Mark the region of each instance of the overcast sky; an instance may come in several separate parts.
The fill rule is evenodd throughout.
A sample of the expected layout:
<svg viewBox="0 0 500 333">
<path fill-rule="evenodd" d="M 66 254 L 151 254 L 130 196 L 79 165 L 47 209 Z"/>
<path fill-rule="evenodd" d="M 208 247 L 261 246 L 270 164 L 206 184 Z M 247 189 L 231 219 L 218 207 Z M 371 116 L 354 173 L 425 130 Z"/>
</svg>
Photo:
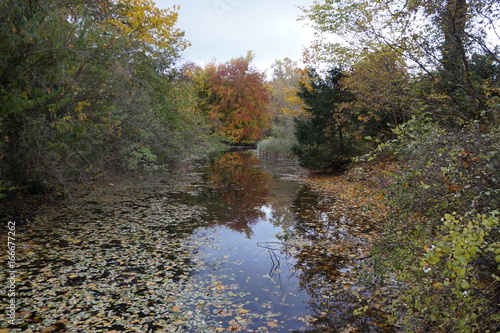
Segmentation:
<svg viewBox="0 0 500 333">
<path fill-rule="evenodd" d="M 309 46 L 314 34 L 310 27 L 305 27 L 303 21 L 296 21 L 301 12 L 297 5 L 308 7 L 312 4 L 314 0 L 155 0 L 158 8 L 171 8 L 174 3 L 181 6 L 177 27 L 185 31 L 187 40 L 193 45 L 183 52 L 183 58 L 204 65 L 214 58 L 219 63 L 245 55 L 250 49 L 256 55 L 253 64 L 261 71 L 269 68 L 275 60 L 287 57 L 300 62 L 302 55 L 303 48 Z"/>
</svg>

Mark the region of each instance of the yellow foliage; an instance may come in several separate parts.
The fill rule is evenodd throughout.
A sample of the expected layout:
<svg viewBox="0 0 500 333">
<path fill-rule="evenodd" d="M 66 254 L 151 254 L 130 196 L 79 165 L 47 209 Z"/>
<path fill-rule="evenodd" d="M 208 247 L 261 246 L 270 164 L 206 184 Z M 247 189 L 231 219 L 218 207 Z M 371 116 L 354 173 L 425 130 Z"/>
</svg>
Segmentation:
<svg viewBox="0 0 500 333">
<path fill-rule="evenodd" d="M 291 116 L 298 116 L 306 113 L 307 112 L 306 105 L 301 98 L 297 96 L 297 90 L 295 89 L 283 88 L 286 94 L 285 100 L 288 102 L 291 107 L 292 108 L 281 108 L 280 111 L 285 114 Z"/>
<path fill-rule="evenodd" d="M 189 44 L 183 38 L 184 32 L 173 27 L 177 21 L 179 6 L 174 5 L 172 9 L 158 9 L 153 0 L 117 0 L 118 17 L 114 17 L 107 20 L 108 23 L 117 28 L 123 36 L 155 47 L 160 49 L 175 48 L 185 49 Z"/>
<path fill-rule="evenodd" d="M 80 112 L 82 111 L 84 107 L 91 106 L 91 104 L 87 102 L 78 102 L 77 105 L 74 110 L 76 112 Z"/>
<path fill-rule="evenodd" d="M 78 119 L 81 121 L 89 121 L 89 119 L 85 113 L 78 113 Z"/>
<path fill-rule="evenodd" d="M 286 95 L 285 99 L 289 104 L 291 108 L 283 108 L 279 110 L 286 115 L 293 116 L 298 116 L 303 115 L 307 113 L 307 107 L 301 98 L 297 96 L 297 89 L 292 89 L 285 87 L 283 89 Z M 302 69 L 298 68 L 300 69 L 295 69 L 296 73 L 300 75 L 299 85 L 303 85 L 306 89 L 310 90 L 312 89 L 309 75 L 307 69 Z"/>
</svg>

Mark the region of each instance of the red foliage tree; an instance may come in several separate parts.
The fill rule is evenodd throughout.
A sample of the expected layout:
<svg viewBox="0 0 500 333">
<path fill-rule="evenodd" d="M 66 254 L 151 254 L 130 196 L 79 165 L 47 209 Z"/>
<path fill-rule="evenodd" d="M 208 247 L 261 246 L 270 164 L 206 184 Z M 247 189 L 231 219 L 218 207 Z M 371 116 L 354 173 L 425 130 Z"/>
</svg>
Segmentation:
<svg viewBox="0 0 500 333">
<path fill-rule="evenodd" d="M 270 94 L 266 87 L 264 74 L 250 66 L 251 56 L 244 58 L 238 58 L 221 65 L 209 65 L 198 74 L 199 93 L 201 100 L 199 105 L 202 111 L 206 112 L 214 124 L 215 130 L 222 133 L 231 141 L 235 143 L 254 143 L 270 125 Z"/>
</svg>

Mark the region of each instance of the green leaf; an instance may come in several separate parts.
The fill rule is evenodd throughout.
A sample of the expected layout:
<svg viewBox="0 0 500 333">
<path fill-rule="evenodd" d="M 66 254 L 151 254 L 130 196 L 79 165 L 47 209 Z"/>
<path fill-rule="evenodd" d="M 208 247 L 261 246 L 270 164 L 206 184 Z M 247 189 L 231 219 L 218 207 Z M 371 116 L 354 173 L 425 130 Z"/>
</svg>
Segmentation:
<svg viewBox="0 0 500 333">
<path fill-rule="evenodd" d="M 483 219 L 483 220 L 482 224 L 487 228 L 491 227 L 494 223 L 494 219 L 495 218 L 491 217 L 487 219 Z"/>
</svg>

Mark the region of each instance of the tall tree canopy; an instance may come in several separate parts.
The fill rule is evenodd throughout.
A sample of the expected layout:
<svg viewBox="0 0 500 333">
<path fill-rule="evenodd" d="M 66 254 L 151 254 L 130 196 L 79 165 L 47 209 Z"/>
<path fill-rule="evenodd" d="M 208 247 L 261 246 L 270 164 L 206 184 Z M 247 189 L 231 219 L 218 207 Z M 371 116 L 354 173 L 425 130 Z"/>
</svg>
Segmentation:
<svg viewBox="0 0 500 333">
<path fill-rule="evenodd" d="M 104 171 L 114 171 L 136 169 L 168 162 L 171 155 L 168 151 L 176 147 L 176 132 L 198 123 L 184 113 L 179 113 L 172 109 L 179 106 L 171 100 L 174 89 L 172 82 L 178 79 L 175 75 L 175 62 L 188 43 L 183 37 L 183 32 L 175 28 L 178 8 L 158 9 L 151 0 L 83 0 L 23 1 L 5 0 L 0 3 L 0 128 L 0 194 L 7 187 L 25 188 L 67 185 L 75 181 L 89 179 L 102 175 Z"/>
<path fill-rule="evenodd" d="M 282 60 L 276 60 L 271 67 L 272 71 L 272 76 L 271 80 L 268 84 L 271 91 L 271 99 L 273 118 L 273 123 L 270 135 L 275 138 L 281 138 L 294 139 L 294 129 L 293 116 L 299 114 L 303 105 L 301 100 L 296 94 L 301 77 L 297 63 L 288 58 Z"/>
<path fill-rule="evenodd" d="M 356 101 L 354 104 L 357 110 L 359 120 L 363 121 L 368 126 L 383 127 L 387 127 L 387 124 L 393 128 L 411 118 L 411 108 L 412 96 L 410 82 L 410 76 L 406 69 L 404 60 L 398 52 L 381 50 L 376 52 L 367 52 L 357 63 L 353 65 L 349 76 L 343 80 L 344 85 L 356 96 Z"/>
<path fill-rule="evenodd" d="M 265 130 L 270 127 L 270 113 L 269 109 L 270 95 L 265 85 L 265 76 L 250 65 L 252 56 L 250 52 L 246 58 L 241 57 L 220 65 L 210 64 L 204 69 L 200 69 L 194 74 L 197 81 L 200 100 L 199 109 L 208 115 L 212 122 L 216 131 L 226 136 L 230 142 L 239 143 L 253 143 L 257 141 Z"/>
<path fill-rule="evenodd" d="M 323 0 L 317 2 L 310 8 L 304 8 L 305 16 L 311 20 L 319 35 L 325 37 L 317 42 L 308 54 L 311 59 L 321 59 L 350 66 L 359 60 L 360 56 L 368 50 L 378 50 L 381 46 L 388 47 L 406 57 L 415 68 L 428 75 L 436 87 L 435 93 L 445 95 L 440 101 L 458 117 L 464 120 L 479 119 L 490 109 L 484 84 L 474 80 L 472 61 L 475 54 L 484 55 L 489 63 L 499 63 L 498 45 L 498 26 L 500 3 L 495 0 L 445 0 L 433 1 L 417 0 L 413 1 L 391 0 Z M 332 35 L 336 38 L 326 38 Z"/>
<path fill-rule="evenodd" d="M 272 71 L 272 79 L 270 83 L 271 86 L 273 103 L 280 112 L 289 116 L 295 116 L 304 111 L 305 107 L 302 101 L 297 95 L 300 82 L 306 82 L 308 79 L 307 69 L 301 69 L 297 63 L 288 58 L 281 60 L 276 60 L 271 67 Z"/>
</svg>

